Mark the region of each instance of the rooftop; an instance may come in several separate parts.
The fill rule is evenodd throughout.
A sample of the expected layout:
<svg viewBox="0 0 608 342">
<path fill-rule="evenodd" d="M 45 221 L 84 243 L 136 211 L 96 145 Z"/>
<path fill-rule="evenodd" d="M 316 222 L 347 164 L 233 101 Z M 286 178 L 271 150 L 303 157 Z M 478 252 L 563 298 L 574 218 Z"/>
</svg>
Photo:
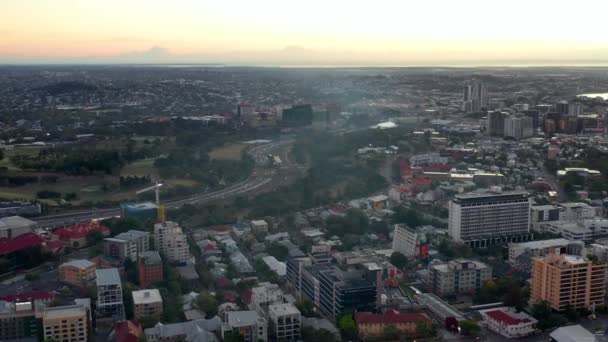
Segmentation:
<svg viewBox="0 0 608 342">
<path fill-rule="evenodd" d="M 134 291 L 132 292 L 133 302 L 135 304 L 148 304 L 162 302 L 162 298 L 158 289 L 145 289 L 147 290 Z"/>
<path fill-rule="evenodd" d="M 355 320 L 358 324 L 400 324 L 415 323 L 419 321 L 431 321 L 427 315 L 420 313 L 401 313 L 395 310 L 390 310 L 382 314 L 377 314 L 369 312 L 356 312 L 354 316 Z"/>
<path fill-rule="evenodd" d="M 110 229 L 102 225 L 97 222 L 91 222 L 87 223 L 82 223 L 69 226 L 57 229 L 53 233 L 58 236 L 62 239 L 77 239 L 84 238 L 90 234 L 98 231 L 106 235 L 110 233 Z"/>
<path fill-rule="evenodd" d="M 132 241 L 146 236 L 149 235 L 147 232 L 135 230 L 131 230 L 117 235 L 113 238 L 118 239 Z"/>
<path fill-rule="evenodd" d="M 530 195 L 524 191 L 507 191 L 503 192 L 474 192 L 463 194 L 454 195 L 456 199 L 479 199 L 487 197 L 491 197 L 514 196 L 526 196 Z"/>
<path fill-rule="evenodd" d="M 146 251 L 139 254 L 145 264 L 158 264 L 162 263 L 162 259 L 158 251 Z"/>
<path fill-rule="evenodd" d="M 545 240 L 533 241 L 518 243 L 510 243 L 510 247 L 524 248 L 537 249 L 545 248 L 557 246 L 567 246 L 570 242 L 569 240 L 562 238 L 558 238 L 556 239 L 551 239 Z"/>
<path fill-rule="evenodd" d="M 24 249 L 25 248 L 41 244 L 43 240 L 40 236 L 34 233 L 26 233 L 11 239 L 5 238 L 0 238 L 0 255 L 7 254 Z"/>
<path fill-rule="evenodd" d="M 253 325 L 258 323 L 258 320 L 260 317 L 256 311 L 234 311 L 232 312 L 227 312 L 227 322 L 232 328 L 239 327 L 244 327 Z"/>
<path fill-rule="evenodd" d="M 0 218 L 0 229 L 5 229 L 23 226 L 36 226 L 37 224 L 36 222 L 22 217 L 20 216 L 9 216 L 11 217 Z"/>
<path fill-rule="evenodd" d="M 557 342 L 582 342 L 580 341 L 589 342 L 594 342 L 598 339 L 590 332 L 586 329 L 580 325 L 573 325 L 571 326 L 561 327 L 553 331 L 549 336 Z"/>
<path fill-rule="evenodd" d="M 62 264 L 60 267 L 63 266 L 70 266 L 82 269 L 91 267 L 96 265 L 96 264 L 88 260 L 84 259 L 75 259 Z"/>
<path fill-rule="evenodd" d="M 507 325 L 518 325 L 520 324 L 534 322 L 535 320 L 524 313 L 517 313 L 505 310 L 506 309 L 500 308 L 498 309 L 492 309 L 488 311 L 485 311 L 485 314 L 492 319 L 496 321 L 499 321 Z"/>
<path fill-rule="evenodd" d="M 121 279 L 117 268 L 108 268 L 106 269 L 96 269 L 96 282 L 97 286 L 106 285 L 112 285 L 121 284 Z"/>
<path fill-rule="evenodd" d="M 70 305 L 68 306 L 52 307 L 46 309 L 43 315 L 43 319 L 60 319 L 70 317 L 78 317 L 87 315 L 86 308 L 81 305 Z"/>
<path fill-rule="evenodd" d="M 268 310 L 271 317 L 278 317 L 286 315 L 299 315 L 300 311 L 293 304 L 289 303 L 281 303 L 279 304 L 272 304 L 268 306 Z"/>
</svg>

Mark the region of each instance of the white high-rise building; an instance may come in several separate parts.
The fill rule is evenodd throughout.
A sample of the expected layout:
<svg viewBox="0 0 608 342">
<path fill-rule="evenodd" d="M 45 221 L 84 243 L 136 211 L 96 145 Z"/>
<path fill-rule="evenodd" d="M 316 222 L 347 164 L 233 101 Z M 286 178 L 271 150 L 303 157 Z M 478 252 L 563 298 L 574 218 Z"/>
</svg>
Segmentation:
<svg viewBox="0 0 608 342">
<path fill-rule="evenodd" d="M 504 137 L 510 137 L 518 140 L 520 139 L 532 137 L 534 133 L 533 124 L 533 120 L 531 117 L 521 116 L 507 116 L 504 120 Z"/>
<path fill-rule="evenodd" d="M 484 247 L 495 243 L 524 241 L 528 239 L 531 201 L 527 192 L 515 192 L 495 193 L 490 192 L 484 193 L 472 193 L 456 195 L 449 205 L 449 215 L 448 230 L 449 236 L 456 241 L 464 242 L 474 247 Z"/>
<path fill-rule="evenodd" d="M 402 254 L 407 257 L 415 257 L 416 253 L 417 243 L 423 234 L 408 226 L 403 224 L 394 224 L 394 230 L 392 248 L 394 252 L 398 252 Z"/>
<path fill-rule="evenodd" d="M 484 83 L 480 82 L 474 82 L 474 83 L 465 85 L 463 92 L 463 97 L 462 110 L 466 112 L 478 112 L 483 108 L 487 108 L 488 102 L 487 88 Z"/>
<path fill-rule="evenodd" d="M 169 221 L 162 223 L 158 223 L 154 225 L 154 232 L 155 242 L 157 250 L 171 262 L 185 262 L 191 259 L 187 238 L 177 223 Z"/>
</svg>

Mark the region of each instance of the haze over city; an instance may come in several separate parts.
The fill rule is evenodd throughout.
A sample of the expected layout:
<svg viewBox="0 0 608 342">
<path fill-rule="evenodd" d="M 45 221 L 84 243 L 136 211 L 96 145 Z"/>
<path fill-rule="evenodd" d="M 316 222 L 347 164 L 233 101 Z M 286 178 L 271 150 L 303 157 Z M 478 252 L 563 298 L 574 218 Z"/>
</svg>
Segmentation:
<svg viewBox="0 0 608 342">
<path fill-rule="evenodd" d="M 569 1 L 484 1 L 480 0 L 458 1 L 437 0 L 425 1 L 380 0 L 376 1 L 315 0 L 303 2 L 271 0 L 256 1 L 236 0 L 227 1 L 97 0 L 82 1 L 68 0 L 43 1 L 25 0 L 5 0 L 0 3 L 0 63 L 16 64 L 61 63 L 203 63 L 268 66 L 398 66 L 435 65 L 457 66 L 496 65 L 605 65 L 608 61 L 608 38 L 605 27 L 605 14 L 608 10 L 608 2 L 595 0 Z"/>
</svg>

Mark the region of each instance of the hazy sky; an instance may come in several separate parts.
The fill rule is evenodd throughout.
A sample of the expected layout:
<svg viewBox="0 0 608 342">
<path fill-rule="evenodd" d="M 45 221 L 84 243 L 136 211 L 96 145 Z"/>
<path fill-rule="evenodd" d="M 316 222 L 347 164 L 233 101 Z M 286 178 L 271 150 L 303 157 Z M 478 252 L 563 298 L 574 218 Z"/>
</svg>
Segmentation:
<svg viewBox="0 0 608 342">
<path fill-rule="evenodd" d="M 63 62 L 178 62 L 230 63 L 260 65 L 321 65 L 354 64 L 375 65 L 504 64 L 537 61 L 571 64 L 608 64 L 608 27 L 606 23 L 608 0 L 308 0 L 304 1 L 286 0 L 0 0 L 0 63 Z"/>
</svg>

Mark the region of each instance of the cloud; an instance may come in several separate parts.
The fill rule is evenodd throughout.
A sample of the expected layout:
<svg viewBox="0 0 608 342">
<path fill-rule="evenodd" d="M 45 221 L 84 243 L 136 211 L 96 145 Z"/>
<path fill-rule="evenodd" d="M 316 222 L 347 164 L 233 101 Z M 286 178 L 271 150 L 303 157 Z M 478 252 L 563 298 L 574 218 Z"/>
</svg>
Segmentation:
<svg viewBox="0 0 608 342">
<path fill-rule="evenodd" d="M 150 60 L 169 59 L 173 57 L 169 49 L 157 46 L 154 46 L 146 50 L 140 51 L 134 51 L 119 55 L 117 58 L 137 59 Z"/>
</svg>

